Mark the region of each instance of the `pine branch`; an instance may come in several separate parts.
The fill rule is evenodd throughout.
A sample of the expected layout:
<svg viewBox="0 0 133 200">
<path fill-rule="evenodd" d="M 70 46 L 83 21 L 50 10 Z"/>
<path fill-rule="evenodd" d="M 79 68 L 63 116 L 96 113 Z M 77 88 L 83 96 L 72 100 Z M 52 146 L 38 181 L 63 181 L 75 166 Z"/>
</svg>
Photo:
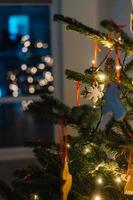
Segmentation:
<svg viewBox="0 0 133 200">
<path fill-rule="evenodd" d="M 54 19 L 55 21 L 59 21 L 63 22 L 67 24 L 66 29 L 68 30 L 72 30 L 80 33 L 96 41 L 101 43 L 103 46 L 108 47 L 115 50 L 116 46 L 118 43 L 118 38 L 112 38 L 107 34 L 100 31 L 98 31 L 83 24 L 74 19 L 69 17 L 65 17 L 62 15 L 54 15 Z M 114 30 L 117 31 L 118 34 L 120 34 L 122 40 L 119 43 L 119 49 L 120 47 L 121 51 L 126 52 L 131 55 L 133 55 L 133 41 L 122 31 L 112 22 L 107 20 L 103 22 L 102 21 L 102 25 L 110 30 Z M 109 26 L 110 28 L 107 27 Z"/>
<path fill-rule="evenodd" d="M 67 79 L 73 80 L 80 81 L 83 83 L 85 83 L 90 84 L 92 79 L 92 78 L 93 77 L 88 74 L 84 74 L 77 72 L 67 69 L 65 72 Z"/>
</svg>

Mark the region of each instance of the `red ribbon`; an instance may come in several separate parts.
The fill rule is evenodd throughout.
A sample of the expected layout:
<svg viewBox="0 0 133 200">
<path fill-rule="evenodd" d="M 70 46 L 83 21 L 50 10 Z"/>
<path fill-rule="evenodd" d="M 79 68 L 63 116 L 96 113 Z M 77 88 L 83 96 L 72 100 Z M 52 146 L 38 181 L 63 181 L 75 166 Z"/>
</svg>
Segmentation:
<svg viewBox="0 0 133 200">
<path fill-rule="evenodd" d="M 80 81 L 74 81 L 76 89 L 76 100 L 77 106 L 80 106 L 80 91 L 81 85 Z"/>
</svg>

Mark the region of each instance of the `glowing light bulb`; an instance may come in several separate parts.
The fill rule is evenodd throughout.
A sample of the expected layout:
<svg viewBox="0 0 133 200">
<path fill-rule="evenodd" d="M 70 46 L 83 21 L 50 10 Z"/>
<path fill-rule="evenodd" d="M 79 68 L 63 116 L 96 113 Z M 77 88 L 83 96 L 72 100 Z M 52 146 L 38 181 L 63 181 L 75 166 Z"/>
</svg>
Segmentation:
<svg viewBox="0 0 133 200">
<path fill-rule="evenodd" d="M 31 71 L 32 74 L 35 74 L 37 72 L 37 68 L 36 67 L 32 67 L 30 71 Z"/>
<path fill-rule="evenodd" d="M 36 47 L 38 48 L 42 48 L 43 47 L 43 43 L 40 41 L 36 43 Z"/>
<path fill-rule="evenodd" d="M 25 71 L 27 69 L 27 65 L 26 64 L 22 64 L 21 66 L 21 70 Z"/>
<path fill-rule="evenodd" d="M 25 41 L 24 45 L 25 47 L 29 47 L 31 44 L 31 42 L 29 41 Z"/>
<path fill-rule="evenodd" d="M 18 91 L 18 86 L 15 84 L 10 84 L 9 87 L 10 90 L 14 91 Z"/>
<path fill-rule="evenodd" d="M 34 200 L 39 200 L 39 196 L 35 194 L 34 195 Z"/>
<path fill-rule="evenodd" d="M 92 60 L 92 64 L 95 64 L 95 60 Z"/>
<path fill-rule="evenodd" d="M 29 93 L 34 94 L 35 93 L 35 89 L 34 86 L 30 86 L 29 89 Z"/>
<path fill-rule="evenodd" d="M 48 89 L 49 92 L 53 92 L 54 90 L 54 86 L 49 86 Z"/>
<path fill-rule="evenodd" d="M 96 181 L 98 185 L 99 183 L 99 185 L 103 184 L 103 179 L 99 177 Z"/>
<path fill-rule="evenodd" d="M 13 74 L 12 75 L 11 73 L 10 78 L 13 82 L 16 78 L 17 77 Z"/>
<path fill-rule="evenodd" d="M 101 199 L 100 195 L 96 195 L 94 199 L 95 200 L 101 200 Z"/>
<path fill-rule="evenodd" d="M 47 63 L 47 65 L 51 66 L 53 63 L 53 58 L 52 58 L 49 56 L 44 56 L 46 57 L 42 57 L 42 60 Z"/>
<path fill-rule="evenodd" d="M 67 148 L 70 148 L 71 146 L 68 142 L 67 144 Z"/>
<path fill-rule="evenodd" d="M 99 73 L 97 76 L 97 78 L 101 81 L 105 81 L 106 77 L 106 75 L 102 73 Z"/>
<path fill-rule="evenodd" d="M 28 49 L 27 47 L 23 47 L 22 50 L 23 53 L 25 53 L 29 50 Z"/>
<path fill-rule="evenodd" d="M 51 71 L 50 73 L 49 71 L 45 73 L 45 78 L 49 81 L 51 78 Z"/>
<path fill-rule="evenodd" d="M 132 83 L 133 85 L 133 80 Z"/>
<path fill-rule="evenodd" d="M 116 70 L 120 70 L 121 68 L 120 64 L 119 66 L 118 64 L 116 67 Z"/>
<path fill-rule="evenodd" d="M 122 181 L 120 177 L 116 177 L 115 180 L 119 185 Z"/>
<path fill-rule="evenodd" d="M 28 35 L 24 35 L 21 39 L 22 42 L 24 42 L 30 38 L 30 36 Z"/>
<path fill-rule="evenodd" d="M 39 69 L 41 70 L 45 69 L 45 64 L 44 63 L 40 63 L 38 66 Z"/>
<path fill-rule="evenodd" d="M 39 84 L 40 86 L 44 86 L 47 85 L 48 81 L 45 79 L 41 80 L 40 79 Z"/>
<path fill-rule="evenodd" d="M 34 81 L 33 77 L 29 76 L 27 79 L 27 80 L 29 83 L 33 83 L 33 79 Z"/>
</svg>

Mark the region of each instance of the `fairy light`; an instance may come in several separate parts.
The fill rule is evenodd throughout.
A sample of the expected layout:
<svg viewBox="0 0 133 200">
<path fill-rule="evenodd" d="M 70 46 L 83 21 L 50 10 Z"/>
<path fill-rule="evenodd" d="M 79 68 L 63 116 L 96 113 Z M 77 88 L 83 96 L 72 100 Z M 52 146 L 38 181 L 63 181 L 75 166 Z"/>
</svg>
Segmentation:
<svg viewBox="0 0 133 200">
<path fill-rule="evenodd" d="M 120 70 L 121 68 L 121 66 L 120 65 L 116 65 L 116 70 Z"/>
<path fill-rule="evenodd" d="M 71 146 L 68 142 L 67 144 L 67 148 L 70 149 L 71 147 Z"/>
<path fill-rule="evenodd" d="M 47 71 L 45 74 L 45 78 L 49 81 L 51 78 L 51 72 Z"/>
<path fill-rule="evenodd" d="M 54 86 L 49 86 L 48 89 L 49 92 L 53 92 L 54 90 Z"/>
<path fill-rule="evenodd" d="M 106 77 L 107 76 L 103 73 L 99 73 L 98 75 L 97 73 L 97 78 L 101 81 L 105 81 Z"/>
<path fill-rule="evenodd" d="M 10 84 L 9 87 L 10 90 L 14 91 L 18 91 L 18 86 L 15 84 Z"/>
<path fill-rule="evenodd" d="M 34 81 L 33 77 L 29 76 L 27 79 L 27 80 L 29 83 L 33 83 L 33 79 Z"/>
<path fill-rule="evenodd" d="M 100 195 L 96 195 L 94 198 L 94 200 L 101 200 L 101 196 Z"/>
<path fill-rule="evenodd" d="M 36 67 L 32 67 L 30 71 L 31 71 L 32 74 L 35 74 L 37 72 L 37 68 Z"/>
<path fill-rule="evenodd" d="M 24 45 L 25 47 L 29 47 L 31 44 L 31 42 L 29 41 L 25 41 Z"/>
<path fill-rule="evenodd" d="M 42 48 L 43 47 L 43 43 L 40 41 L 36 43 L 36 47 L 38 48 Z"/>
<path fill-rule="evenodd" d="M 39 196 L 36 194 L 34 194 L 34 198 L 33 196 L 34 200 L 39 200 Z"/>
<path fill-rule="evenodd" d="M 116 183 L 120 184 L 122 181 L 120 177 L 116 177 L 115 179 Z"/>
<path fill-rule="evenodd" d="M 40 63 L 38 66 L 39 69 L 41 70 L 45 69 L 45 64 L 44 63 Z"/>
<path fill-rule="evenodd" d="M 45 79 L 43 79 L 39 81 L 39 85 L 42 86 L 44 86 L 48 84 L 48 81 Z"/>
<path fill-rule="evenodd" d="M 28 35 L 24 35 L 23 37 L 22 35 L 21 41 L 24 42 L 30 38 L 30 36 Z"/>
<path fill-rule="evenodd" d="M 49 56 L 44 56 L 46 57 L 42 57 L 42 61 L 46 62 L 47 64 L 47 65 L 51 66 L 53 63 L 53 58 L 52 58 Z"/>
<path fill-rule="evenodd" d="M 97 178 L 96 182 L 97 184 L 102 185 L 103 184 L 103 180 L 100 176 L 99 178 Z"/>
<path fill-rule="evenodd" d="M 17 77 L 13 74 L 12 75 L 11 73 L 10 78 L 13 82 L 16 78 Z"/>
<path fill-rule="evenodd" d="M 34 86 L 30 86 L 29 89 L 29 93 L 34 94 L 35 93 L 35 89 Z"/>
<path fill-rule="evenodd" d="M 48 81 L 51 82 L 55 79 L 53 78 L 55 77 L 51 76 Z"/>
<path fill-rule="evenodd" d="M 91 152 L 91 149 L 89 147 L 85 147 L 84 151 L 83 149 L 83 154 L 86 154 Z"/>
<path fill-rule="evenodd" d="M 22 64 L 21 66 L 21 70 L 25 71 L 27 69 L 27 65 L 26 64 Z"/>
<path fill-rule="evenodd" d="M 27 47 L 23 47 L 22 50 L 23 53 L 25 53 L 29 50 L 28 49 Z"/>
<path fill-rule="evenodd" d="M 92 64 L 95 64 L 95 60 L 92 60 Z"/>
</svg>

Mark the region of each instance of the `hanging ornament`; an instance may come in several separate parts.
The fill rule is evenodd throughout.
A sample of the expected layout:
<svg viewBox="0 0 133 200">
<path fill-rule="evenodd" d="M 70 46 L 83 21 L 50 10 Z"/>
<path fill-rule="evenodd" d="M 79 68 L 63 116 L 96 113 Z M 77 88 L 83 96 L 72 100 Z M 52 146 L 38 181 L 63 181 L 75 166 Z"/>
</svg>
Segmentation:
<svg viewBox="0 0 133 200">
<path fill-rule="evenodd" d="M 67 142 L 67 131 L 66 126 L 61 127 L 61 125 L 58 130 L 59 130 L 59 138 L 61 160 L 62 164 L 61 173 L 61 182 L 63 182 L 63 184 L 61 186 L 61 200 L 67 200 L 68 198 L 68 196 L 72 186 L 72 176 L 69 171 L 68 158 L 68 150 L 69 146 Z M 63 142 L 62 138 L 63 140 L 63 132 L 64 134 L 64 143 L 61 142 Z M 64 117 L 65 116 L 61 117 L 64 118 Z"/>
<path fill-rule="evenodd" d="M 130 30 L 133 34 L 133 0 L 131 0 L 132 6 L 132 11 L 130 15 Z"/>
<path fill-rule="evenodd" d="M 101 50 L 97 43 L 97 42 L 94 41 L 94 60 L 92 61 L 92 65 L 94 69 L 97 67 L 97 54 L 101 52 Z"/>
<path fill-rule="evenodd" d="M 98 84 L 98 82 L 93 82 L 91 87 L 90 85 L 88 88 L 86 86 L 86 94 L 83 96 L 88 99 L 91 104 L 95 105 L 99 99 L 103 97 L 104 93 L 103 92 L 104 88 L 104 84 Z"/>
<path fill-rule="evenodd" d="M 80 81 L 74 81 L 76 90 L 76 100 L 77 106 L 80 106 L 80 91 L 81 85 Z"/>
<path fill-rule="evenodd" d="M 133 174 L 132 161 L 133 147 L 131 147 L 130 150 L 129 158 L 128 163 L 128 168 L 126 177 L 127 181 L 127 182 L 124 189 L 124 194 L 129 195 L 133 195 Z"/>
<path fill-rule="evenodd" d="M 105 99 L 105 103 L 102 110 L 102 116 L 101 121 L 98 127 L 98 129 L 103 130 L 104 130 L 109 122 L 112 118 L 113 116 L 116 121 L 119 121 L 123 119 L 126 113 L 126 111 L 120 99 L 120 86 L 116 85 L 118 84 L 112 83 L 110 84 L 109 84 L 104 97 Z"/>
</svg>

